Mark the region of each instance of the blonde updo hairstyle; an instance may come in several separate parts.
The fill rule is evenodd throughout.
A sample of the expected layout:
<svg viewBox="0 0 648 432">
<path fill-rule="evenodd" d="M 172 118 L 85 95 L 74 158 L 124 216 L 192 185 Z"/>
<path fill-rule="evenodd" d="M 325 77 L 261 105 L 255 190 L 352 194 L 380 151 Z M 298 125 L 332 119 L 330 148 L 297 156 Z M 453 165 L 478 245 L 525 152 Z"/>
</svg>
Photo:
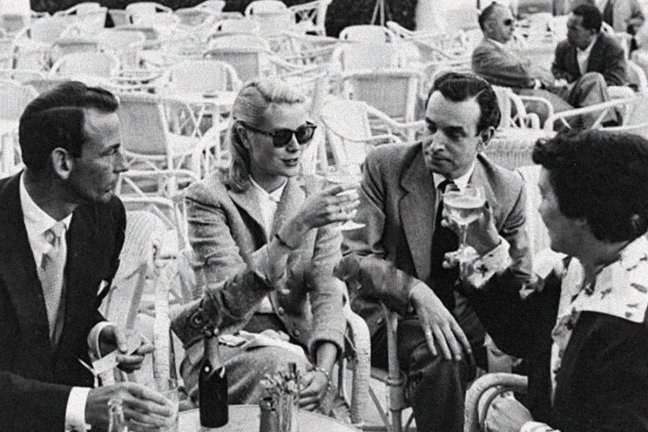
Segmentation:
<svg viewBox="0 0 648 432">
<path fill-rule="evenodd" d="M 232 123 L 229 128 L 228 139 L 230 155 L 230 164 L 224 175 L 224 182 L 234 190 L 240 192 L 245 191 L 250 185 L 250 155 L 237 131 L 238 121 L 254 127 L 261 127 L 265 114 L 270 106 L 274 104 L 295 104 L 306 103 L 308 97 L 284 81 L 276 77 L 264 77 L 247 82 L 240 90 L 234 102 L 231 113 Z"/>
</svg>

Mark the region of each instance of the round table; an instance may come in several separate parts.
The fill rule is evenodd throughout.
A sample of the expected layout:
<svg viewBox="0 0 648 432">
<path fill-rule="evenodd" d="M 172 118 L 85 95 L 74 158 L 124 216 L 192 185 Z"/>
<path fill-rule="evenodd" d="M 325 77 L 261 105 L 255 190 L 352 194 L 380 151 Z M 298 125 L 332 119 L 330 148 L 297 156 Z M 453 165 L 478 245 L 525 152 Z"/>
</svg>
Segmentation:
<svg viewBox="0 0 648 432">
<path fill-rule="evenodd" d="M 179 415 L 179 425 L 178 432 L 197 432 L 207 430 L 218 432 L 257 432 L 259 429 L 259 409 L 258 405 L 229 405 L 229 420 L 228 424 L 220 428 L 210 429 L 202 429 L 199 419 L 199 413 L 197 409 L 181 412 Z M 299 432 L 359 432 L 359 429 L 335 419 L 318 413 L 300 410 L 298 413 Z"/>
</svg>

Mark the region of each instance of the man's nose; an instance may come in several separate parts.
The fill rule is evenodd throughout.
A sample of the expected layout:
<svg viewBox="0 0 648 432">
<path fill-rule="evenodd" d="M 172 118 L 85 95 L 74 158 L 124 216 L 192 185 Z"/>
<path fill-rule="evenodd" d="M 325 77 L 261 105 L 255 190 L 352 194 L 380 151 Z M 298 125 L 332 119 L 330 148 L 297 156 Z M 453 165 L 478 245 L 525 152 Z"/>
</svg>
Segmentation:
<svg viewBox="0 0 648 432">
<path fill-rule="evenodd" d="M 129 164 L 121 150 L 119 150 L 116 155 L 116 161 L 114 171 L 115 173 L 119 173 L 127 171 L 129 168 Z"/>
</svg>

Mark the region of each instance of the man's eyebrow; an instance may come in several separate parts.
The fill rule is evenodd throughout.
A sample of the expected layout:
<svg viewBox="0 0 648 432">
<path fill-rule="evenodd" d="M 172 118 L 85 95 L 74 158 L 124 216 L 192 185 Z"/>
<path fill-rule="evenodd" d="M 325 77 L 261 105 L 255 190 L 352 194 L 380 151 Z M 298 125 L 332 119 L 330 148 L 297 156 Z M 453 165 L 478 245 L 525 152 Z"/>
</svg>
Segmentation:
<svg viewBox="0 0 648 432">
<path fill-rule="evenodd" d="M 459 134 L 466 136 L 467 134 L 463 127 L 459 126 L 448 126 L 444 128 L 443 128 L 446 133 Z"/>
</svg>

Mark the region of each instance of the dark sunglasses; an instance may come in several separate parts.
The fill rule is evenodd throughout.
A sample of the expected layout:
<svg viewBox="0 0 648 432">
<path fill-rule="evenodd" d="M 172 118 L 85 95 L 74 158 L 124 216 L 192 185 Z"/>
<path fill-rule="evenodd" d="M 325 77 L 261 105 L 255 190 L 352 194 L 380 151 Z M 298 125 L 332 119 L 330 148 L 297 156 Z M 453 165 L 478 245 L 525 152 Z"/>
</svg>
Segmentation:
<svg viewBox="0 0 648 432">
<path fill-rule="evenodd" d="M 273 141 L 273 145 L 277 148 L 281 148 L 287 146 L 291 140 L 293 135 L 294 135 L 299 145 L 303 145 L 308 143 L 313 138 L 314 132 L 317 127 L 317 125 L 307 121 L 304 125 L 300 126 L 295 130 L 287 129 L 278 129 L 273 132 L 270 132 L 255 128 L 243 122 L 239 121 L 240 124 L 247 129 L 253 132 L 272 137 Z"/>
<path fill-rule="evenodd" d="M 506 26 L 510 26 L 514 24 L 514 20 L 512 19 L 507 19 L 503 21 L 503 24 Z"/>
</svg>

